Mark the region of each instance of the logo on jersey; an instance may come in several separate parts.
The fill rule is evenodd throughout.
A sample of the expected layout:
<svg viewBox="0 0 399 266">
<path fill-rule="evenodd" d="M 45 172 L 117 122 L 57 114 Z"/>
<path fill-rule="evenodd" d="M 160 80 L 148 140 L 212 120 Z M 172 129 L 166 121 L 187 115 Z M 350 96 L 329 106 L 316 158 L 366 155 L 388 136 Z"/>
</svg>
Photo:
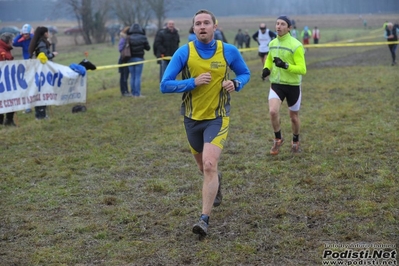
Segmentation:
<svg viewBox="0 0 399 266">
<path fill-rule="evenodd" d="M 210 67 L 210 69 L 215 69 L 224 68 L 226 65 L 225 66 L 224 62 L 216 61 L 217 62 L 213 61 L 215 62 L 211 62 Z"/>
</svg>

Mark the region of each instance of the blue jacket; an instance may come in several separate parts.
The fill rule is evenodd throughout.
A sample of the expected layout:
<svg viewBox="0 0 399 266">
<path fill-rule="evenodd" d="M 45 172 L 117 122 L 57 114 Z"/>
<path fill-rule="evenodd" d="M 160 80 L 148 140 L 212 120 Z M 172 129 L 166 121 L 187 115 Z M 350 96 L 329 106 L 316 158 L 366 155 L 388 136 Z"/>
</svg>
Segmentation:
<svg viewBox="0 0 399 266">
<path fill-rule="evenodd" d="M 33 35 L 31 32 L 30 37 L 30 38 L 26 40 L 20 38 L 24 37 L 20 34 L 17 35 L 14 39 L 12 45 L 15 47 L 22 47 L 23 57 L 24 59 L 28 59 L 30 58 L 29 51 L 29 46 L 31 41 L 33 37 Z"/>
</svg>

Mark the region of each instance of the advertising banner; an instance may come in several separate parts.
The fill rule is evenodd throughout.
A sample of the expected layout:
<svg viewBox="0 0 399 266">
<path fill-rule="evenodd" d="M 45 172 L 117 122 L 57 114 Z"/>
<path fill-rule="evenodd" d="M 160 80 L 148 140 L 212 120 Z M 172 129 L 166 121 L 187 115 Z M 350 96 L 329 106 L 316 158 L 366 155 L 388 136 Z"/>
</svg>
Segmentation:
<svg viewBox="0 0 399 266">
<path fill-rule="evenodd" d="M 80 75 L 69 67 L 48 61 L 44 65 L 38 59 L 32 59 L 28 60 L 0 61 L 0 113 L 4 113 L 22 110 L 36 106 L 51 105 L 63 105 L 73 103 L 85 103 L 87 95 L 87 75 L 83 76 Z"/>
</svg>

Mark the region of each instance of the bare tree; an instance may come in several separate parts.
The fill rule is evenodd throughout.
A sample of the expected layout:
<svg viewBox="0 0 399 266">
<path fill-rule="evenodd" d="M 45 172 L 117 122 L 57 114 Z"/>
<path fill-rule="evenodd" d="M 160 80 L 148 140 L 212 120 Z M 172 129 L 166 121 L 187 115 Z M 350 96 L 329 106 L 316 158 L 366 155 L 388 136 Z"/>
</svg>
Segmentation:
<svg viewBox="0 0 399 266">
<path fill-rule="evenodd" d="M 96 10 L 92 19 L 92 26 L 91 28 L 93 37 L 97 43 L 100 43 L 105 41 L 107 34 L 106 26 L 105 26 L 107 22 L 111 5 L 111 0 L 103 0 L 101 1 L 96 1 L 96 3 L 94 6 L 94 10 Z"/>
<path fill-rule="evenodd" d="M 113 9 L 115 13 L 118 18 L 124 25 L 128 26 L 138 22 L 141 26 L 145 26 L 151 18 L 152 14 L 152 10 L 151 7 L 146 0 L 114 0 L 113 3 Z"/>
<path fill-rule="evenodd" d="M 163 23 L 167 16 L 168 11 L 172 10 L 173 9 L 178 9 L 183 6 L 183 3 L 187 3 L 182 0 L 147 0 L 147 1 L 155 15 L 156 18 L 158 22 L 158 28 L 162 28 L 163 27 Z"/>
<path fill-rule="evenodd" d="M 152 14 L 152 10 L 150 5 L 149 5 L 148 1 L 144 0 L 140 0 L 142 1 L 136 1 L 138 2 L 136 7 L 137 13 L 137 22 L 144 27 L 145 26 L 149 23 L 148 22 L 151 18 Z"/>
<path fill-rule="evenodd" d="M 91 4 L 92 6 L 92 0 L 82 0 L 80 4 L 81 4 L 80 9 L 78 6 L 77 13 L 74 14 L 78 17 L 78 21 L 81 20 L 81 26 L 83 31 L 82 33 L 86 44 L 92 44 L 91 38 L 91 34 L 93 27 L 93 20 L 91 12 L 92 10 Z M 79 2 L 81 1 L 71 0 L 69 0 L 75 2 Z"/>
<path fill-rule="evenodd" d="M 72 11 L 76 18 L 79 26 L 82 30 L 82 36 L 84 40 L 85 44 L 92 44 L 92 36 L 97 43 L 104 42 L 106 35 L 105 24 L 108 18 L 108 13 L 110 8 L 110 4 L 111 0 L 98 0 L 94 1 L 94 5 L 92 0 L 60 0 L 55 8 L 63 8 L 68 11 Z M 75 44 L 76 42 L 76 35 L 75 37 Z"/>
<path fill-rule="evenodd" d="M 135 2 L 135 0 L 115 0 L 113 4 L 113 9 L 116 15 L 121 23 L 126 26 L 131 25 L 136 21 L 136 14 L 133 2 Z"/>
<path fill-rule="evenodd" d="M 164 19 L 166 18 L 166 13 L 167 9 L 165 1 L 168 1 L 166 0 L 149 0 L 148 2 L 152 9 L 158 22 L 158 29 L 162 28 Z"/>
</svg>

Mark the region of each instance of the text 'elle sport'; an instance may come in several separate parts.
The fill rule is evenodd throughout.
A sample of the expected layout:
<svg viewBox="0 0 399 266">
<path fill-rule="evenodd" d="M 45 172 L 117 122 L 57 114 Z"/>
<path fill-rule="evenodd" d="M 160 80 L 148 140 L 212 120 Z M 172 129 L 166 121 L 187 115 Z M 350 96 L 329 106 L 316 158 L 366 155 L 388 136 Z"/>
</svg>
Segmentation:
<svg viewBox="0 0 399 266">
<path fill-rule="evenodd" d="M 18 87 L 22 89 L 27 89 L 28 85 L 25 79 L 25 72 L 26 70 L 23 64 L 18 65 L 6 65 L 3 70 L 3 72 L 0 68 L 0 93 L 4 93 L 6 91 L 10 91 L 14 90 L 14 91 L 18 89 Z M 43 72 L 35 73 L 35 84 L 39 92 L 41 87 L 47 82 L 49 85 L 54 86 L 60 87 L 62 83 L 63 74 L 59 71 L 55 73 L 49 71 L 47 74 Z"/>
</svg>

